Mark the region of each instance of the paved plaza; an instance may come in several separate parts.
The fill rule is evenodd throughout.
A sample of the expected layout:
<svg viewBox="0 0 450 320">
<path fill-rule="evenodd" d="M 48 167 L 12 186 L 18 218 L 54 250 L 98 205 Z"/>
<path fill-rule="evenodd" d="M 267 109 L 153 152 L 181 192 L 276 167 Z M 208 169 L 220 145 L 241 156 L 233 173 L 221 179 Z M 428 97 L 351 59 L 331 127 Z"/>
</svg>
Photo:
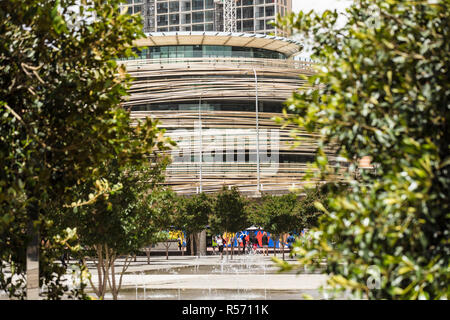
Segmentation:
<svg viewBox="0 0 450 320">
<path fill-rule="evenodd" d="M 149 265 L 146 257 L 137 257 L 137 261 L 131 263 L 123 278 L 122 293 L 122 299 L 141 299 L 153 296 L 157 296 L 168 299 L 180 297 L 183 292 L 184 298 L 191 299 L 215 298 L 220 299 L 228 297 L 227 295 L 215 295 L 210 292 L 216 292 L 240 293 L 237 299 L 254 298 L 258 299 L 267 297 L 269 291 L 270 297 L 284 299 L 288 298 L 301 299 L 304 293 L 320 298 L 318 289 L 326 284 L 327 275 L 313 273 L 303 268 L 300 269 L 301 273 L 297 275 L 297 271 L 280 273 L 278 268 L 272 260 L 272 256 L 264 256 L 260 254 L 248 255 L 234 255 L 232 260 L 224 256 L 222 260 L 219 255 L 205 256 L 169 256 L 168 260 L 163 256 L 152 257 Z M 97 274 L 93 264 L 89 266 L 93 281 L 97 282 Z M 118 260 L 116 266 L 116 272 L 120 271 L 123 260 Z M 290 262 L 295 263 L 295 259 L 287 258 Z M 252 294 L 260 292 L 260 296 Z"/>
</svg>

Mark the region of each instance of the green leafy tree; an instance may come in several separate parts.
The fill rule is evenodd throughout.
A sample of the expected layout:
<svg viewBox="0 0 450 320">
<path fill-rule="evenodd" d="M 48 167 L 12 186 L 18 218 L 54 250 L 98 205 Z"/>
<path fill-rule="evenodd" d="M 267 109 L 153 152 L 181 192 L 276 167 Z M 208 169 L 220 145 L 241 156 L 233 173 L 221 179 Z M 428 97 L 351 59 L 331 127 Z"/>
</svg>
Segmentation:
<svg viewBox="0 0 450 320">
<path fill-rule="evenodd" d="M 215 233 L 225 232 L 228 233 L 235 233 L 248 227 L 249 223 L 246 208 L 247 201 L 239 192 L 237 188 L 233 186 L 229 189 L 225 186 L 223 186 L 220 192 L 216 196 L 213 207 L 213 211 L 209 219 L 211 230 Z M 232 259 L 234 247 L 234 242 L 231 238 L 231 259 Z M 228 248 L 227 250 L 227 256 L 228 254 Z"/>
<path fill-rule="evenodd" d="M 209 218 L 213 211 L 213 203 L 211 197 L 202 192 L 203 193 L 196 194 L 189 197 L 180 198 L 181 202 L 180 203 L 181 209 L 175 219 L 176 229 L 185 231 L 190 238 L 190 249 L 191 255 L 194 255 L 194 240 L 198 249 L 200 244 L 199 233 L 203 231 L 208 224 Z"/>
<path fill-rule="evenodd" d="M 283 234 L 296 230 L 298 228 L 300 221 L 299 217 L 296 215 L 294 210 L 297 204 L 297 194 L 293 193 L 289 193 L 281 196 L 267 194 L 263 196 L 260 203 L 250 216 L 252 223 L 261 227 L 272 234 L 272 237 L 274 249 L 274 255 L 276 255 L 276 241 L 281 239 L 280 245 L 282 248 L 283 260 L 284 258 L 284 251 Z"/>
<path fill-rule="evenodd" d="M 448 0 L 428 1 L 402 1 L 360 0 L 354 2 L 346 11 L 344 23 L 338 23 L 338 14 L 334 12 L 293 14 L 280 22 L 312 40 L 313 58 L 318 64 L 317 73 L 309 79 L 311 90 L 296 92 L 288 102 L 292 116 L 287 120 L 311 132 L 319 132 L 322 137 L 315 165 L 325 179 L 333 179 L 336 172 L 324 155 L 323 149 L 331 144 L 338 146 L 337 155 L 347 159 L 349 166 L 345 179 L 345 185 L 339 185 L 330 193 L 327 210 L 319 202 L 316 206 L 325 213 L 319 218 L 319 226 L 311 230 L 311 244 L 300 248 L 302 262 L 318 265 L 322 258 L 326 259 L 326 271 L 330 276 L 329 284 L 337 290 L 349 290 L 353 297 L 375 299 L 448 299 L 450 274 L 449 265 L 449 208 L 448 193 L 450 181 L 449 141 L 450 51 L 450 4 Z M 366 156 L 371 158 L 372 170 L 361 170 L 358 160 Z"/>
<path fill-rule="evenodd" d="M 101 164 L 115 158 L 121 164 L 126 162 L 137 164 L 153 151 L 155 141 L 148 141 L 146 136 L 152 136 L 155 129 L 151 119 L 132 127 L 129 113 L 120 107 L 120 100 L 127 94 L 130 78 L 117 62 L 118 58 L 130 56 L 132 41 L 141 35 L 142 24 L 138 23 L 139 17 L 120 14 L 119 0 L 104 1 L 96 0 L 7 0 L 0 3 L 0 147 L 0 288 L 6 291 L 10 297 L 25 298 L 25 250 L 31 238 L 36 238 L 37 231 L 47 245 L 40 264 L 41 284 L 54 291 L 45 293 L 47 297 L 53 299 L 61 296 L 61 281 L 64 270 L 49 261 L 59 255 L 58 245 L 53 249 L 57 233 L 63 234 L 65 227 L 58 232 L 50 220 L 64 206 L 78 201 L 76 188 L 93 179 L 102 177 Z M 12 274 L 4 271 L 12 267 Z M 99 179 L 98 185 L 106 184 Z"/>
<path fill-rule="evenodd" d="M 150 207 L 152 208 L 153 212 L 152 224 L 155 226 L 158 231 L 158 242 L 164 242 L 166 249 L 166 259 L 168 259 L 168 251 L 170 244 L 169 242 L 170 238 L 169 230 L 174 229 L 176 223 L 176 219 L 179 215 L 180 207 L 179 202 L 179 198 L 176 193 L 169 189 L 159 189 L 154 191 L 153 196 L 150 198 L 151 202 Z"/>
<path fill-rule="evenodd" d="M 297 231 L 301 231 L 306 229 L 310 229 L 313 227 L 317 227 L 319 218 L 323 213 L 323 211 L 317 208 L 317 203 L 319 203 L 325 208 L 327 207 L 327 203 L 329 190 L 329 186 L 325 185 L 320 187 L 319 186 L 312 188 L 305 188 L 304 191 L 305 193 L 297 203 L 293 210 L 293 214 L 297 219 L 294 225 Z"/>
<path fill-rule="evenodd" d="M 156 185 L 164 180 L 162 173 L 168 162 L 166 158 L 155 155 L 152 161 L 138 165 L 121 167 L 115 160 L 109 162 L 103 170 L 111 183 L 120 185 L 120 189 L 96 200 L 93 204 L 76 207 L 63 217 L 68 220 L 61 224 L 67 224 L 76 229 L 82 246 L 87 249 L 81 252 L 81 259 L 86 263 L 88 258 L 95 263 L 97 270 L 97 286 L 90 278 L 90 283 L 97 296 L 102 300 L 109 287 L 114 300 L 116 300 L 122 285 L 123 276 L 135 256 L 159 230 L 159 226 L 155 221 L 160 215 L 160 206 L 151 206 L 155 202 L 159 203 L 161 199 L 160 193 L 155 191 Z M 115 270 L 117 260 L 121 256 L 125 258 L 120 271 Z M 120 275 L 116 279 L 116 273 Z"/>
</svg>

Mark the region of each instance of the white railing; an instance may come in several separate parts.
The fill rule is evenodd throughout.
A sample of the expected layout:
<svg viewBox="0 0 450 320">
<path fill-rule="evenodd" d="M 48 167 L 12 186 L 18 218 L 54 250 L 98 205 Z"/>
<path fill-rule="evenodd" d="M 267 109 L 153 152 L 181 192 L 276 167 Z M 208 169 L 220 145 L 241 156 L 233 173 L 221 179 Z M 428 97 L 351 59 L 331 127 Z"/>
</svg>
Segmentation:
<svg viewBox="0 0 450 320">
<path fill-rule="evenodd" d="M 263 67 L 272 67 L 281 68 L 300 69 L 307 70 L 314 73 L 314 67 L 315 63 L 311 62 L 294 60 L 269 59 L 257 58 L 233 57 L 198 57 L 196 58 L 170 58 L 148 59 L 144 59 L 124 60 L 118 62 L 124 64 L 128 70 L 139 69 L 144 66 L 170 64 L 184 64 L 188 65 L 193 64 L 222 64 L 245 65 Z"/>
</svg>

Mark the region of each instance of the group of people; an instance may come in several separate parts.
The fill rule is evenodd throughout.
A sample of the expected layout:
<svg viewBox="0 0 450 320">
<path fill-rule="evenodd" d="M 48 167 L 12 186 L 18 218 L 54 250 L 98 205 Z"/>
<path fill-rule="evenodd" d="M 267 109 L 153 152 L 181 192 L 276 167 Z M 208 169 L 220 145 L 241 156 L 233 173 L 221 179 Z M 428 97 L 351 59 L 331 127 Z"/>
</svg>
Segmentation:
<svg viewBox="0 0 450 320">
<path fill-rule="evenodd" d="M 248 234 L 242 233 L 236 238 L 238 245 L 238 249 L 243 253 L 256 253 L 259 245 L 259 242 L 255 232 L 251 232 Z M 219 235 L 214 237 L 212 243 L 213 247 L 213 251 L 215 252 L 215 247 L 217 247 L 222 259 L 223 257 L 223 249 L 228 243 L 227 239 Z M 263 254 L 264 256 L 268 256 L 269 238 L 267 232 L 263 232 L 261 239 L 261 243 Z M 290 233 L 286 240 L 289 250 L 292 250 L 293 245 L 295 241 L 295 238 L 292 233 Z M 235 241 L 232 238 L 231 241 Z"/>
</svg>

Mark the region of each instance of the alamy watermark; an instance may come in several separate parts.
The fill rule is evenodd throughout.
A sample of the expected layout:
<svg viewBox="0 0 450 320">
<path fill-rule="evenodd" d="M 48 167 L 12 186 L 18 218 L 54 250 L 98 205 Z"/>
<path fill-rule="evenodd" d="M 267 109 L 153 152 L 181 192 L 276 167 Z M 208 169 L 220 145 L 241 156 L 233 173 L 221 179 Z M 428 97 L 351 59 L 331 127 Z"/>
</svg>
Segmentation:
<svg viewBox="0 0 450 320">
<path fill-rule="evenodd" d="M 225 170 L 230 170 L 234 165 L 243 166 L 248 165 L 253 166 L 257 164 L 259 159 L 261 174 L 272 175 L 277 173 L 279 168 L 280 131 L 277 129 L 260 129 L 257 133 L 256 129 L 200 129 L 198 126 L 192 130 L 184 129 L 175 130 L 167 134 L 177 143 L 177 147 L 172 150 L 172 164 L 177 165 L 198 166 L 200 162 L 205 165 L 205 169 L 209 172 L 219 172 Z"/>
</svg>

